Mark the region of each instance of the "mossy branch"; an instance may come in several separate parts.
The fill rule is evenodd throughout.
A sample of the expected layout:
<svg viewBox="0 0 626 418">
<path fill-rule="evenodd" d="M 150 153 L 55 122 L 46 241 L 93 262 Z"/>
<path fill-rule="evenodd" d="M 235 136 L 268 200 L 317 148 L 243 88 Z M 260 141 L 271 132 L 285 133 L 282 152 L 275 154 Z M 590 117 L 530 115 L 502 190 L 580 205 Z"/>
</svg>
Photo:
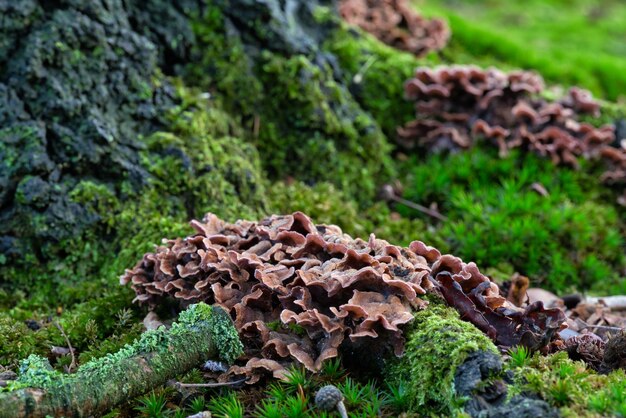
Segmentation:
<svg viewBox="0 0 626 418">
<path fill-rule="evenodd" d="M 197 365 L 208 358 L 218 358 L 231 363 L 242 351 L 242 346 L 229 316 L 225 311 L 200 303 L 181 313 L 179 320 L 169 329 L 162 328 L 144 333 L 140 339 L 117 352 L 85 364 L 72 376 L 53 371 L 46 359 L 33 355 L 21 363 L 19 379 L 11 383 L 6 392 L 0 393 L 0 417 L 30 417 L 63 416 L 81 417 L 101 414 L 124 400 L 138 396 Z"/>
</svg>

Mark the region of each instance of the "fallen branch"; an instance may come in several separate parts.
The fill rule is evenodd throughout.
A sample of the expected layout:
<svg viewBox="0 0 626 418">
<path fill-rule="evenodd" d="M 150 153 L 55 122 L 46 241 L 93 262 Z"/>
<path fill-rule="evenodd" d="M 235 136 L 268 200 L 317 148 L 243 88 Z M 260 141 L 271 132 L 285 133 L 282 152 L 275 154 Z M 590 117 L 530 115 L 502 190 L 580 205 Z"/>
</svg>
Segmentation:
<svg viewBox="0 0 626 418">
<path fill-rule="evenodd" d="M 8 392 L 0 392 L 0 417 L 24 417 L 67 416 L 82 417 L 102 414 L 120 402 L 135 397 L 164 384 L 168 380 L 198 365 L 208 358 L 219 358 L 230 363 L 241 353 L 242 347 L 230 318 L 225 311 L 201 303 L 192 306 L 181 314 L 178 322 L 169 329 L 162 328 L 144 333 L 141 338 L 131 345 L 127 345 L 119 351 L 81 366 L 75 374 L 69 375 L 52 370 L 47 360 L 37 356 L 31 356 L 23 362 L 20 368 L 21 375 L 7 386 Z"/>
<path fill-rule="evenodd" d="M 187 383 L 175 382 L 173 387 L 180 388 L 202 388 L 213 387 L 234 386 L 243 383 L 248 379 L 243 378 L 233 381 L 226 382 L 204 383 Z"/>
<path fill-rule="evenodd" d="M 447 221 L 448 218 L 437 211 L 414 202 L 408 200 L 401 197 L 397 195 L 395 191 L 391 185 L 387 184 L 382 187 L 380 191 L 380 197 L 388 201 L 392 201 L 406 206 L 423 213 L 434 218 L 438 219 L 442 221 Z"/>
<path fill-rule="evenodd" d="M 416 203 L 400 197 L 394 196 L 392 201 L 399 203 L 433 217 L 442 221 L 447 221 L 447 217 L 446 217 L 437 211 L 426 207 Z"/>
<path fill-rule="evenodd" d="M 69 354 L 71 355 L 71 362 L 68 368 L 67 369 L 68 373 L 72 372 L 75 368 L 77 364 L 74 352 L 74 350 L 68 337 L 63 328 L 59 323 L 55 321 L 54 323 L 57 328 L 58 328 L 65 340 L 69 350 Z"/>
<path fill-rule="evenodd" d="M 615 311 L 626 310 L 626 295 L 620 295 L 616 296 L 594 297 L 587 297 L 584 301 L 591 305 L 602 303 L 607 307 Z"/>
<path fill-rule="evenodd" d="M 591 325 L 587 324 L 581 328 L 581 330 L 590 328 L 593 329 L 599 329 L 609 331 L 620 331 L 624 329 L 620 327 L 611 326 L 599 325 Z"/>
</svg>

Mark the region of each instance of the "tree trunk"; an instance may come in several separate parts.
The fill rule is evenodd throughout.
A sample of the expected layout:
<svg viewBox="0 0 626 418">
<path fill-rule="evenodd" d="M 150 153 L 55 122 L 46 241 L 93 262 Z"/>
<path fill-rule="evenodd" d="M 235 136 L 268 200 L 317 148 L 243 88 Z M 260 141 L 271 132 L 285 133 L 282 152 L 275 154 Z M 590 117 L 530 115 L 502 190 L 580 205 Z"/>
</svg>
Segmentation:
<svg viewBox="0 0 626 418">
<path fill-rule="evenodd" d="M 124 400 L 131 399 L 165 383 L 168 379 L 185 372 L 207 359 L 220 357 L 231 361 L 240 351 L 241 345 L 228 315 L 222 309 L 212 309 L 200 303 L 204 306 L 199 314 L 200 309 L 182 319 L 168 330 L 162 329 L 145 332 L 141 339 L 115 353 L 86 364 L 73 375 L 66 375 L 50 370 L 37 370 L 29 377 L 21 376 L 17 383 L 32 386 L 31 382 L 39 376 L 46 375 L 50 377 L 39 387 L 28 387 L 0 394 L 0 417 L 83 417 L 102 414 Z"/>
</svg>

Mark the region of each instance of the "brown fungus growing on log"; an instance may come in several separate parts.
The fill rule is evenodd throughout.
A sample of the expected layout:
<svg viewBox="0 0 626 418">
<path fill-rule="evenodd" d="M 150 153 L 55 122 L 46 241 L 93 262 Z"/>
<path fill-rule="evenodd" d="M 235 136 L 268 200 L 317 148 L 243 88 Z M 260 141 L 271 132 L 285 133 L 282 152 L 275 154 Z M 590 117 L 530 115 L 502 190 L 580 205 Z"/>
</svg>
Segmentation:
<svg viewBox="0 0 626 418">
<path fill-rule="evenodd" d="M 599 178 L 603 183 L 623 186 L 626 182 L 626 147 L 616 142 L 614 126 L 607 125 L 597 128 L 588 123 L 580 122 L 578 117 L 584 114 L 598 116 L 599 106 L 587 91 L 573 87 L 561 100 L 549 102 L 538 95 L 544 90 L 543 80 L 536 73 L 525 71 L 503 72 L 493 68 L 484 70 L 471 66 L 451 66 L 434 68 L 417 68 L 414 77 L 405 83 L 405 97 L 415 102 L 417 119 L 398 128 L 398 144 L 407 149 L 421 147 L 436 152 L 468 148 L 474 145 L 482 137 L 498 146 L 500 156 L 505 156 L 512 148 L 521 148 L 550 159 L 555 164 L 561 164 L 579 168 L 578 158 L 600 159 L 606 165 L 606 172 Z M 619 202 L 625 204 L 622 197 Z"/>
<path fill-rule="evenodd" d="M 407 0 L 340 0 L 339 5 L 339 12 L 344 20 L 372 34 L 384 43 L 393 47 L 410 52 L 418 56 L 423 56 L 429 52 L 442 49 L 447 43 L 450 36 L 450 31 L 446 23 L 440 19 L 427 19 L 416 12 Z"/>
<path fill-rule="evenodd" d="M 132 270 L 127 270 L 120 280 L 122 284 L 130 283 L 136 294 L 135 301 L 153 306 L 166 298 L 177 299 L 184 305 L 200 301 L 221 306 L 230 312 L 246 352 L 239 360 L 245 364 L 231 367 L 230 373 L 250 376 L 248 383 L 254 383 L 263 375 L 283 378 L 287 366 L 295 361 L 316 372 L 325 360 L 338 356 L 341 350 L 356 352 L 366 346 L 369 352 L 402 354 L 404 345 L 402 330 L 412 319 L 415 311 L 426 307 L 427 303 L 418 297 L 429 291 L 443 294 L 450 305 L 501 345 L 525 344 L 534 349 L 547 344 L 562 321 L 560 310 L 547 310 L 538 305 L 523 309 L 517 308 L 500 295 L 497 285 L 481 273 L 476 266 L 415 241 L 406 249 L 371 236 L 368 241 L 351 238 L 334 225 L 316 225 L 303 213 L 297 212 L 291 215 L 273 216 L 256 223 L 240 220 L 233 224 L 225 223 L 212 214 L 207 215 L 203 222 L 191 221 L 196 234 L 182 239 L 164 240 L 154 253 L 147 253 Z"/>
</svg>

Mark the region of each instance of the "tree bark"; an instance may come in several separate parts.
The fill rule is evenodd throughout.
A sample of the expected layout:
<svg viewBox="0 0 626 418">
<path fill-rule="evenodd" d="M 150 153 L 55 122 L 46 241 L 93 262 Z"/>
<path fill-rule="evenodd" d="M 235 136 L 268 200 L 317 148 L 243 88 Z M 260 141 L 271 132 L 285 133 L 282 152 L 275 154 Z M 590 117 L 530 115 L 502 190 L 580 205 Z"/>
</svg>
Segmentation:
<svg viewBox="0 0 626 418">
<path fill-rule="evenodd" d="M 152 351 L 143 352 L 126 358 L 122 355 L 113 354 L 96 361 L 97 365 L 91 364 L 81 367 L 73 376 L 54 372 L 49 373 L 58 374 L 58 380 L 39 388 L 30 387 L 0 394 L 0 417 L 83 417 L 103 414 L 117 404 L 123 401 L 140 395 L 156 387 L 163 385 L 167 380 L 187 371 L 205 360 L 219 357 L 221 348 L 238 353 L 240 348 L 238 340 L 229 339 L 230 347 L 223 347 L 219 340 L 224 341 L 223 334 L 232 331 L 223 327 L 231 327 L 235 337 L 236 333 L 227 314 L 220 309 L 212 309 L 212 319 L 201 318 L 195 323 L 189 323 L 177 328 L 152 332 L 151 339 L 143 338 L 135 343 L 147 347 L 155 347 Z M 216 323 L 213 317 L 222 317 Z"/>
</svg>

